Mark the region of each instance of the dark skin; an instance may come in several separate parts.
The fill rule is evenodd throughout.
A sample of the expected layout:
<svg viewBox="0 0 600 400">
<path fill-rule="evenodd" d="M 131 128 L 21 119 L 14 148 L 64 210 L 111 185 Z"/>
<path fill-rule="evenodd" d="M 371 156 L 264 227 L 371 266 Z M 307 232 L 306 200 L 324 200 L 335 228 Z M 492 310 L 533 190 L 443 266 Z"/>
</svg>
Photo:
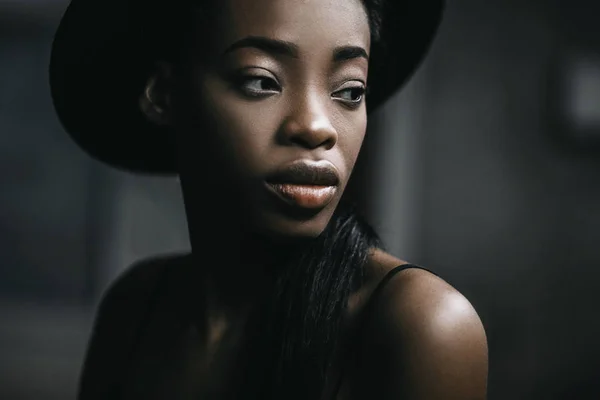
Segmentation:
<svg viewBox="0 0 600 400">
<path fill-rule="evenodd" d="M 228 374 L 236 363 L 236 351 L 244 346 L 240 327 L 272 283 L 273 271 L 289 245 L 318 236 L 327 226 L 347 184 L 364 139 L 367 117 L 363 91 L 367 82 L 370 35 L 367 15 L 360 0 L 252 0 L 223 0 L 219 13 L 211 18 L 210 32 L 197 32 L 184 66 L 161 62 L 140 97 L 140 107 L 152 122 L 170 126 L 178 136 L 181 175 L 193 246 L 209 249 L 219 260 L 191 272 L 182 270 L 171 294 L 161 301 L 168 311 L 158 325 L 161 329 L 189 312 L 202 317 L 192 344 L 166 328 L 163 339 L 180 352 L 178 387 L 183 391 L 206 393 L 231 384 Z M 487 366 L 487 337 L 478 315 L 466 298 L 441 279 L 423 270 L 405 270 L 394 277 L 383 292 L 382 299 L 355 350 L 361 356 L 347 366 L 339 399 L 482 400 L 486 398 Z M 80 399 L 106 398 L 102 390 L 121 377 L 127 354 L 134 342 L 134 332 L 160 267 L 179 265 L 169 258 L 134 268 L 118 280 L 107 293 L 100 308 L 82 376 Z M 340 180 L 334 200 L 321 209 L 298 215 L 284 211 L 267 199 L 263 180 L 274 168 L 297 159 L 326 160 L 337 169 Z M 389 270 L 406 262 L 374 248 L 366 267 L 368 278 L 362 288 L 350 296 L 346 319 L 353 322 L 376 285 Z M 193 229 L 201 225 L 216 240 L 200 242 Z M 189 301 L 190 292 L 203 294 Z M 342 335 L 351 335 L 351 323 Z M 247 37 L 264 38 L 248 42 Z"/>
</svg>

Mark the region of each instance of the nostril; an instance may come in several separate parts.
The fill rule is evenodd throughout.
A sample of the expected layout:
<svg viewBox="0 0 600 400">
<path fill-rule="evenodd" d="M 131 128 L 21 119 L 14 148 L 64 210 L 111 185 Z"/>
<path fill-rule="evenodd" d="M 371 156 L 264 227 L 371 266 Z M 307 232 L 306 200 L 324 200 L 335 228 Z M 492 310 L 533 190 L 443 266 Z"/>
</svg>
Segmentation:
<svg viewBox="0 0 600 400">
<path fill-rule="evenodd" d="M 313 135 L 299 136 L 290 137 L 290 141 L 294 144 L 311 149 L 322 147 L 331 148 L 335 144 L 335 140 L 330 137 L 318 137 Z"/>
<path fill-rule="evenodd" d="M 337 133 L 335 129 L 331 124 L 328 119 L 322 118 L 318 120 L 314 119 L 307 123 L 302 123 L 298 121 L 287 121 L 284 127 L 283 132 L 287 142 L 307 148 L 312 149 L 320 147 L 325 147 L 330 148 L 334 146 L 337 141 Z"/>
</svg>

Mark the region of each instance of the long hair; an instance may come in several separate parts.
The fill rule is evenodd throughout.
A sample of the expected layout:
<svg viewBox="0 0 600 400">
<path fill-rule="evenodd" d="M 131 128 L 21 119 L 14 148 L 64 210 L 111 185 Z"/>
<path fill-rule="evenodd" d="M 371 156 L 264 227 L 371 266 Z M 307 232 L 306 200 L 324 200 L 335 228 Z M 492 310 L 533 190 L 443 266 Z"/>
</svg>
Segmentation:
<svg viewBox="0 0 600 400">
<path fill-rule="evenodd" d="M 257 347 L 265 359 L 265 369 L 258 373 L 264 373 L 261 387 L 257 391 L 262 399 L 319 399 L 325 386 L 333 378 L 329 374 L 333 359 L 333 354 L 339 343 L 341 329 L 350 294 L 361 286 L 364 276 L 364 266 L 372 249 L 380 245 L 380 241 L 374 230 L 361 216 L 353 206 L 340 205 L 326 229 L 319 237 L 284 269 L 276 284 L 276 289 L 267 303 L 271 308 L 262 333 L 266 345 Z"/>
</svg>

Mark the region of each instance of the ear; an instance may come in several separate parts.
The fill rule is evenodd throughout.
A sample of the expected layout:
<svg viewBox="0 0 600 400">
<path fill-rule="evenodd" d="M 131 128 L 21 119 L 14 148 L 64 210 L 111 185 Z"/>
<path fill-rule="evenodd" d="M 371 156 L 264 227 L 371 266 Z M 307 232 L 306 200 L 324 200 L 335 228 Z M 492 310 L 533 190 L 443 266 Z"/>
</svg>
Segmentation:
<svg viewBox="0 0 600 400">
<path fill-rule="evenodd" d="M 139 98 L 139 106 L 142 112 L 149 121 L 158 125 L 168 125 L 170 122 L 171 107 L 172 75 L 172 66 L 166 63 L 157 63 L 153 72 L 150 76 Z"/>
</svg>

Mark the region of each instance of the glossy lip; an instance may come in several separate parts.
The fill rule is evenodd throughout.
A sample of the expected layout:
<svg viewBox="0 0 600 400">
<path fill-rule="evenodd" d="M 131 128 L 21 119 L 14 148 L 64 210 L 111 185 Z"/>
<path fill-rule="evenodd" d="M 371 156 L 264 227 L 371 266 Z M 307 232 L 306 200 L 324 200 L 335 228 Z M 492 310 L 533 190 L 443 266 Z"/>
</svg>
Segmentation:
<svg viewBox="0 0 600 400">
<path fill-rule="evenodd" d="M 337 191 L 337 186 L 324 186 L 314 185 L 292 184 L 277 184 L 267 183 L 267 188 L 280 199 L 292 206 L 309 210 L 318 210 L 323 208 L 329 204 L 333 199 Z"/>
<path fill-rule="evenodd" d="M 314 210 L 318 210 L 323 208 L 331 202 L 337 193 L 338 187 L 340 181 L 338 172 L 330 162 L 326 161 L 297 160 L 293 162 L 285 165 L 268 176 L 265 182 L 267 187 L 272 194 L 289 205 L 297 209 Z"/>
</svg>

